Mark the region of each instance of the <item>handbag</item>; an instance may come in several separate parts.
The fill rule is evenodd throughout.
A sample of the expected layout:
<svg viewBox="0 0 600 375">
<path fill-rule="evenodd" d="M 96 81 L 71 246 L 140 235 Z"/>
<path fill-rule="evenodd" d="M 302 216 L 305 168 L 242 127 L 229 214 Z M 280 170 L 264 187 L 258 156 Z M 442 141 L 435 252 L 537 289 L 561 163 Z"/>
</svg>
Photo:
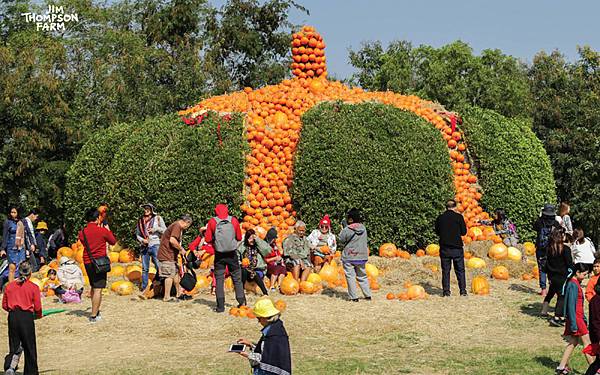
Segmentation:
<svg viewBox="0 0 600 375">
<path fill-rule="evenodd" d="M 90 248 L 84 229 L 82 229 L 82 232 L 84 240 L 84 247 L 87 252 L 96 273 L 107 273 L 111 271 L 111 265 L 109 256 L 104 256 L 96 258 L 92 256 Z"/>
<path fill-rule="evenodd" d="M 191 268 L 186 266 L 186 270 L 182 277 L 180 281 L 180 286 L 185 290 L 190 293 L 195 287 L 197 282 L 196 275 L 195 271 Z"/>
</svg>

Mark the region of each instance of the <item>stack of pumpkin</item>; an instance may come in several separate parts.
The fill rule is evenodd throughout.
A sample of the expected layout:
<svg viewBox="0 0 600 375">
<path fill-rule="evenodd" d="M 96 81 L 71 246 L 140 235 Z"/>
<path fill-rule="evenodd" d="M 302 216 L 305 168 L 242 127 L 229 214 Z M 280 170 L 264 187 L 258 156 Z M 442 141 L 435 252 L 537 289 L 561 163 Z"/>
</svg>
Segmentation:
<svg viewBox="0 0 600 375">
<path fill-rule="evenodd" d="M 398 294 L 391 293 L 387 293 L 386 299 L 391 300 L 395 299 L 404 300 L 415 300 L 424 299 L 428 296 L 423 287 L 419 285 L 414 285 L 408 281 L 404 283 L 404 288 L 407 290 Z"/>
<path fill-rule="evenodd" d="M 292 73 L 296 76 L 300 78 L 319 77 L 323 77 L 327 76 L 325 52 L 324 50 L 326 46 L 320 34 L 315 31 L 314 27 L 308 26 L 304 26 L 301 31 L 293 34 L 292 45 L 292 57 L 293 61 L 291 65 Z"/>
</svg>

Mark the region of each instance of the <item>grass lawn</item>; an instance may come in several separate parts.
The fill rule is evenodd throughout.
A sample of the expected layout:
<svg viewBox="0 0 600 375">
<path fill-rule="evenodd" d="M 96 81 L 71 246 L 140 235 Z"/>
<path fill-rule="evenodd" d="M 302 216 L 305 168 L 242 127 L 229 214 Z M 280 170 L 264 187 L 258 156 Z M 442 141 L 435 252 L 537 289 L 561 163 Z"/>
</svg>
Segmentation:
<svg viewBox="0 0 600 375">
<path fill-rule="evenodd" d="M 287 302 L 288 307 L 282 317 L 290 336 L 295 374 L 551 374 L 565 346 L 561 338 L 562 328 L 550 327 L 546 321 L 537 316 L 541 304 L 536 281 L 522 281 L 514 277 L 507 281 L 491 281 L 491 294 L 485 297 L 479 296 L 440 298 L 440 274 L 424 270 L 423 264 L 439 262 L 435 257 L 387 260 L 372 256 L 371 261 L 385 271 L 379 279 L 381 290 L 375 293 L 372 302 L 348 303 L 343 289 L 327 289 L 320 295 L 274 296 Z M 42 374 L 248 374 L 249 370 L 247 360 L 225 351 L 239 336 L 258 340 L 260 327 L 256 321 L 212 312 L 215 300 L 206 292 L 189 301 L 173 304 L 158 300 L 142 301 L 133 296 L 122 297 L 114 295 L 105 296 L 102 307 L 103 321 L 92 326 L 87 322 L 90 306 L 89 298 L 80 305 L 67 305 L 68 312 L 46 317 L 37 322 L 39 366 Z M 402 292 L 401 282 L 408 280 L 422 284 L 431 296 L 421 301 L 385 300 L 386 292 Z M 588 367 L 579 349 L 574 355 L 571 366 L 582 375 Z M 6 319 L 0 319 L 0 340 L 7 349 Z M 45 298 L 45 308 L 60 307 L 52 298 Z M 230 292 L 226 301 L 231 306 L 235 300 Z M 257 296 L 248 296 L 250 304 L 257 300 Z M 456 284 L 452 292 L 457 295 Z"/>
</svg>

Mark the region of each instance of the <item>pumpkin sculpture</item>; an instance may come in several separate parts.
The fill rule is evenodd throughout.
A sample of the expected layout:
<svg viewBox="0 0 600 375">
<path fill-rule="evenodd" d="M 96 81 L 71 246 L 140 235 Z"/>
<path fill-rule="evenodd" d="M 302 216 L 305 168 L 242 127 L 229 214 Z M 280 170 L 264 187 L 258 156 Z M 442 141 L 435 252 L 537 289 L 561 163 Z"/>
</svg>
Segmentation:
<svg viewBox="0 0 600 375">
<path fill-rule="evenodd" d="M 284 80 L 279 84 L 256 89 L 247 87 L 242 91 L 206 99 L 194 106 L 179 112 L 184 118 L 184 122 L 189 124 L 207 111 L 215 111 L 225 115 L 233 112 L 246 113 L 246 137 L 251 151 L 246 157 L 247 162 L 243 193 L 246 199 L 241 208 L 244 213 L 242 228 L 246 230 L 257 226 L 266 230 L 274 225 L 282 236 L 290 233 L 297 213 L 294 209 L 290 192 L 293 182 L 294 156 L 302 128 L 301 116 L 312 107 L 324 101 L 342 100 L 351 103 L 375 101 L 412 112 L 428 121 L 439 130 L 447 144 L 454 174 L 454 182 L 459 211 L 463 213 L 468 227 L 479 226 L 478 220 L 490 218 L 483 211 L 479 204 L 481 197 L 476 177 L 470 172 L 471 166 L 465 162 L 466 146 L 462 140 L 462 134 L 449 126 L 449 117 L 443 112 L 438 113 L 434 103 L 412 96 L 407 96 L 390 92 L 366 92 L 358 88 L 351 88 L 340 82 L 326 80 L 327 72 L 325 53 L 325 44 L 320 34 L 312 26 L 305 26 L 292 37 L 292 72 L 296 78 Z M 385 251 L 386 256 L 392 256 L 391 251 Z"/>
</svg>

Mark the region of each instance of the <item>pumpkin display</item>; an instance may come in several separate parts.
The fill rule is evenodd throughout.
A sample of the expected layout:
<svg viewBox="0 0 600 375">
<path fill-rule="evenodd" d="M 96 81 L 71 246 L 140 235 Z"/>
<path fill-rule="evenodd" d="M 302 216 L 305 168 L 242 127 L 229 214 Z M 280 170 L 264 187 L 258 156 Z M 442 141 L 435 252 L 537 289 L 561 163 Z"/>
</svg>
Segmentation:
<svg viewBox="0 0 600 375">
<path fill-rule="evenodd" d="M 486 266 L 486 264 L 484 260 L 480 258 L 476 257 L 473 257 L 469 259 L 466 264 L 466 267 L 472 269 L 478 269 L 485 268 Z"/>
<path fill-rule="evenodd" d="M 379 256 L 387 258 L 392 258 L 397 256 L 397 249 L 394 243 L 385 243 L 380 246 L 379 251 Z"/>
<path fill-rule="evenodd" d="M 113 263 L 117 263 L 119 262 L 120 254 L 121 253 L 117 252 L 112 251 L 108 253 L 109 258 L 112 264 Z"/>
<path fill-rule="evenodd" d="M 124 281 L 118 285 L 115 292 L 121 296 L 125 296 L 130 295 L 133 293 L 134 287 L 133 283 L 129 281 Z"/>
<path fill-rule="evenodd" d="M 525 242 L 523 245 L 524 250 L 526 255 L 531 256 L 535 255 L 536 249 L 535 244 L 534 244 L 531 242 Z"/>
<path fill-rule="evenodd" d="M 488 295 L 490 290 L 489 282 L 488 282 L 487 278 L 481 275 L 474 277 L 472 281 L 472 286 L 471 290 L 473 294 L 480 295 Z"/>
<path fill-rule="evenodd" d="M 435 244 L 431 244 L 427 246 L 425 250 L 426 254 L 430 256 L 439 256 L 440 252 L 440 248 L 439 245 Z"/>
<path fill-rule="evenodd" d="M 133 252 L 127 249 L 124 249 L 119 252 L 119 262 L 122 263 L 129 263 L 134 261 L 134 257 Z"/>
<path fill-rule="evenodd" d="M 127 266 L 125 273 L 125 277 L 130 281 L 136 281 L 141 280 L 142 272 L 142 268 L 138 265 Z"/>
<path fill-rule="evenodd" d="M 57 252 L 57 259 L 60 260 L 60 258 L 64 256 L 66 257 L 73 258 L 74 250 L 70 247 L 61 247 Z"/>
<path fill-rule="evenodd" d="M 413 285 L 407 289 L 407 294 L 410 300 L 424 299 L 426 297 L 426 293 L 423 287 L 419 285 Z"/>
<path fill-rule="evenodd" d="M 507 268 L 504 266 L 499 265 L 501 266 L 497 266 L 492 269 L 492 276 L 494 279 L 501 280 L 508 280 L 509 276 L 509 272 Z"/>
<path fill-rule="evenodd" d="M 281 283 L 280 288 L 282 293 L 286 295 L 294 295 L 298 293 L 300 289 L 300 286 L 297 280 L 290 276 L 286 276 Z"/>
<path fill-rule="evenodd" d="M 378 268 L 374 265 L 370 263 L 367 263 L 365 266 L 367 277 L 372 278 L 376 278 L 379 276 L 379 272 Z"/>
<path fill-rule="evenodd" d="M 116 292 L 117 292 L 120 285 L 128 281 L 124 280 L 119 280 L 114 282 L 113 282 L 110 287 L 111 291 Z"/>
<path fill-rule="evenodd" d="M 287 306 L 286 302 L 282 300 L 277 300 L 274 305 L 276 309 L 280 311 L 280 312 L 284 312 L 286 310 Z"/>
<path fill-rule="evenodd" d="M 491 246 L 488 252 L 488 257 L 497 260 L 507 259 L 506 258 L 508 254 L 508 248 L 503 243 L 499 243 Z"/>
<path fill-rule="evenodd" d="M 520 250 L 514 247 L 508 247 L 507 252 L 507 259 L 514 261 L 521 261 L 522 257 L 522 254 Z"/>
</svg>

